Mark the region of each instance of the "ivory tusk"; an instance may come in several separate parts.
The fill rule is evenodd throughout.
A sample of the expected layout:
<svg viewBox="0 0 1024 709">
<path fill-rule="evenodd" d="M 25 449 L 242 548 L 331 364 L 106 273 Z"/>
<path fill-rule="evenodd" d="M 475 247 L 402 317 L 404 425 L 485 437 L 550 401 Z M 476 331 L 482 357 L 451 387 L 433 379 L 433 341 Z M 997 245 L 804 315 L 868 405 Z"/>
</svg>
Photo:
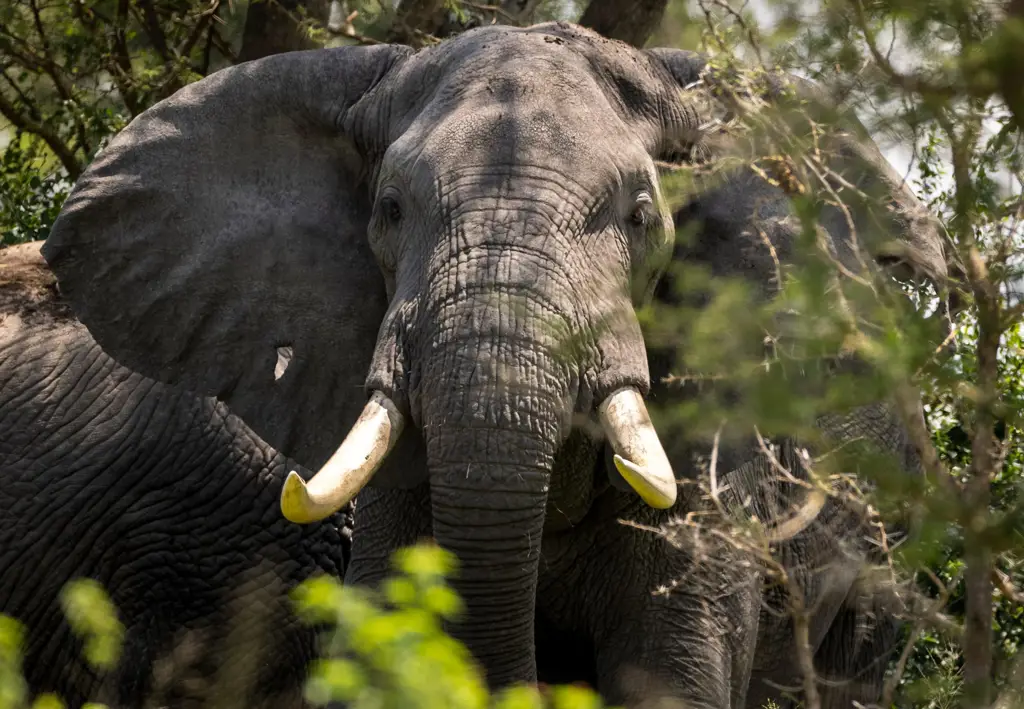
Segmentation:
<svg viewBox="0 0 1024 709">
<path fill-rule="evenodd" d="M 777 543 L 789 540 L 801 533 L 815 520 L 822 510 L 827 500 L 827 496 L 825 492 L 816 488 L 809 492 L 806 500 L 792 516 L 784 521 L 766 528 L 765 531 L 767 540 L 771 543 Z"/>
<path fill-rule="evenodd" d="M 397 442 L 404 427 L 404 418 L 389 398 L 379 391 L 374 391 L 358 419 L 347 436 L 326 464 L 306 483 L 296 471 L 289 472 L 283 487 L 280 500 L 281 511 L 289 521 L 305 524 L 321 520 L 337 511 L 352 499 L 365 486 Z"/>
<path fill-rule="evenodd" d="M 677 483 L 670 464 L 651 421 L 642 397 L 634 388 L 622 388 L 614 392 L 603 401 L 598 409 L 600 421 L 615 453 L 614 460 L 618 472 L 649 506 L 658 509 L 667 509 L 675 504 L 677 497 Z"/>
</svg>

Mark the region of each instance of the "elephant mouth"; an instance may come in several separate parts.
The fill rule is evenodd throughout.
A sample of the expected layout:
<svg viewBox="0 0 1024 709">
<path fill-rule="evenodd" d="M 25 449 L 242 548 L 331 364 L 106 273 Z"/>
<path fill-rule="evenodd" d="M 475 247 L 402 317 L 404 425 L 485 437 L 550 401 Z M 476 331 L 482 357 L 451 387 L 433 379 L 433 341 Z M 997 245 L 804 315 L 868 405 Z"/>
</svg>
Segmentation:
<svg viewBox="0 0 1024 709">
<path fill-rule="evenodd" d="M 329 460 L 307 483 L 293 470 L 287 476 L 280 499 L 281 511 L 290 522 L 306 524 L 325 519 L 351 501 L 370 480 L 398 441 L 405 426 L 405 418 L 394 403 L 379 390 L 373 393 L 352 429 Z M 669 461 L 652 423 L 642 396 L 634 387 L 624 387 L 612 392 L 596 409 L 601 425 L 614 451 L 614 464 L 623 478 L 650 507 L 666 510 L 676 503 L 677 483 Z"/>
</svg>

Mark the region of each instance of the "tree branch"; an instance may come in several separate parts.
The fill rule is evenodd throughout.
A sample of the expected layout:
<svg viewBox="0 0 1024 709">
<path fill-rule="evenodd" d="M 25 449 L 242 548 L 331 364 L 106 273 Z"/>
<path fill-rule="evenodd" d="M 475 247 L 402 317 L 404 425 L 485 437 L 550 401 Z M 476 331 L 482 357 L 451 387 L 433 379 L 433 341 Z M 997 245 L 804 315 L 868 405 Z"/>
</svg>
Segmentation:
<svg viewBox="0 0 1024 709">
<path fill-rule="evenodd" d="M 0 26 L 0 34 L 4 40 L 0 44 L 0 49 L 18 61 L 26 68 L 46 75 L 51 78 L 59 95 L 65 100 L 73 100 L 70 87 L 66 78 L 62 75 L 63 68 L 56 64 L 49 55 L 39 56 L 25 40 L 8 32 Z M 15 42 L 21 47 L 16 47 Z"/>
<path fill-rule="evenodd" d="M 30 0 L 30 5 L 36 30 L 46 59 L 44 66 L 45 73 L 50 77 L 62 99 L 72 105 L 76 104 L 70 83 L 63 75 L 63 67 L 58 66 L 46 35 L 39 8 L 35 0 Z M 87 155 L 92 153 L 85 126 L 76 112 L 72 110 L 71 112 L 81 148 Z"/>
<path fill-rule="evenodd" d="M 868 50 L 875 64 L 882 70 L 884 74 L 905 91 L 918 94 L 926 97 L 950 100 L 959 94 L 955 86 L 935 83 L 927 81 L 919 76 L 903 74 L 894 67 L 889 60 L 887 55 L 882 53 L 878 46 L 876 38 L 868 23 L 861 0 L 851 0 L 851 6 L 854 12 L 855 22 L 863 37 Z"/>
<path fill-rule="evenodd" d="M 221 33 L 215 31 L 216 28 L 211 28 L 213 45 L 221 55 L 233 64 L 239 62 L 240 60 L 239 56 L 235 54 L 228 42 L 219 34 Z"/>
<path fill-rule="evenodd" d="M 42 114 L 38 108 L 34 103 L 15 81 L 8 76 L 5 71 L 0 70 L 0 75 L 11 88 L 16 93 L 22 104 L 29 113 L 30 118 L 37 121 L 42 120 Z"/>
<path fill-rule="evenodd" d="M 164 71 L 150 99 L 150 103 L 154 103 L 168 97 L 183 86 L 181 79 L 180 72 L 182 65 L 186 63 L 195 45 L 209 26 L 207 45 L 204 50 L 203 69 L 204 76 L 209 63 L 210 48 L 214 40 L 215 28 L 210 26 L 220 7 L 220 0 L 211 0 L 209 6 L 196 17 L 196 23 L 191 32 L 173 52 L 171 59 L 166 62 Z"/>
<path fill-rule="evenodd" d="M 259 0 L 250 3 L 245 22 L 242 45 L 239 55 L 239 61 L 248 61 L 283 52 L 311 49 L 315 47 L 303 31 L 300 23 L 294 13 L 298 10 L 301 4 L 300 0 Z M 327 2 L 316 2 L 312 13 L 327 17 Z"/>
<path fill-rule="evenodd" d="M 196 20 L 196 24 L 189 36 L 183 41 L 176 51 L 177 56 L 182 58 L 187 57 L 201 36 L 207 25 L 212 21 L 218 10 L 220 5 L 220 0 L 211 0 L 209 7 L 197 16 Z"/>
<path fill-rule="evenodd" d="M 963 492 L 958 482 L 951 474 L 940 458 L 932 440 L 921 406 L 920 391 L 906 383 L 895 388 L 894 397 L 897 410 L 920 459 L 926 475 L 944 490 L 953 502 L 959 500 Z"/>
<path fill-rule="evenodd" d="M 146 31 L 147 35 L 157 52 L 165 63 L 172 61 L 165 34 L 160 24 L 159 17 L 151 0 L 136 0 L 142 11 L 142 24 Z"/>
<path fill-rule="evenodd" d="M 125 46 L 124 55 L 120 60 L 107 60 L 108 70 L 122 100 L 132 117 L 142 111 L 125 80 L 131 78 L 131 69 L 130 60 L 127 56 L 127 50 Z M 94 18 L 98 17 L 107 24 L 113 24 L 93 9 L 85 6 L 84 0 L 72 0 L 71 5 L 76 17 L 90 33 L 94 42 L 99 46 L 104 46 L 106 41 L 98 30 Z M 127 63 L 127 75 L 122 67 L 123 62 Z"/>
<path fill-rule="evenodd" d="M 986 537 L 991 499 L 990 479 L 1000 465 L 994 429 L 996 421 L 994 409 L 999 397 L 998 350 L 1002 333 L 999 292 L 978 249 L 975 235 L 977 204 L 977 194 L 970 170 L 981 127 L 981 117 L 973 110 L 966 118 L 955 122 L 944 112 L 938 112 L 936 119 L 950 141 L 954 183 L 954 215 L 950 222 L 964 258 L 965 272 L 974 297 L 977 319 L 977 374 L 969 478 L 965 486 L 964 546 L 966 603 L 963 646 L 965 706 L 989 707 L 993 661 L 992 638 L 993 610 L 993 554 Z"/>
<path fill-rule="evenodd" d="M 810 640 L 810 613 L 805 604 L 802 589 L 792 582 L 786 585 L 793 622 L 794 638 L 796 646 L 797 661 L 801 671 L 804 706 L 808 709 L 821 709 L 821 699 L 817 686 L 817 675 L 814 665 L 813 653 Z"/>
<path fill-rule="evenodd" d="M 16 128 L 35 135 L 42 139 L 59 160 L 71 179 L 75 180 L 81 174 L 82 168 L 68 145 L 51 129 L 41 122 L 32 120 L 19 111 L 4 95 L 0 92 L 0 113 Z"/>
<path fill-rule="evenodd" d="M 892 707 L 896 690 L 905 673 L 906 667 L 912 653 L 930 618 L 938 614 L 945 607 L 948 602 L 950 592 L 948 585 L 942 583 L 934 573 L 928 570 L 928 574 L 939 589 L 939 596 L 925 611 L 916 618 L 892 673 L 884 680 L 881 707 Z"/>
<path fill-rule="evenodd" d="M 499 0 L 489 3 L 474 2 L 469 0 L 460 0 L 461 4 L 482 13 L 482 23 L 487 24 L 506 24 L 514 26 L 528 26 L 531 22 L 538 5 L 539 0 Z"/>
<path fill-rule="evenodd" d="M 112 57 L 114 62 L 111 73 L 125 104 L 132 116 L 138 115 L 144 108 L 139 101 L 132 86 L 134 76 L 127 44 L 126 34 L 129 8 L 129 0 L 118 0 L 112 34 L 113 39 L 112 43 L 113 47 Z"/>
<path fill-rule="evenodd" d="M 217 27 L 211 26 L 208 31 L 206 41 L 203 49 L 202 58 L 196 72 L 204 76 L 209 72 L 209 68 L 212 56 L 212 51 L 214 44 L 215 35 L 217 34 Z"/>
</svg>

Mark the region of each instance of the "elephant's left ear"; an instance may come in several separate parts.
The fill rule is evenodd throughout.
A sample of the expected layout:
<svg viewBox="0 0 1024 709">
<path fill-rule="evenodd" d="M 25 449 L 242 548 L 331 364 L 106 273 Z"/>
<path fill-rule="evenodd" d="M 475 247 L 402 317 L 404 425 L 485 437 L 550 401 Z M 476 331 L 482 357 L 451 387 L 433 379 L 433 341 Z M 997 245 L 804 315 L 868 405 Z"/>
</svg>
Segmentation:
<svg viewBox="0 0 1024 709">
<path fill-rule="evenodd" d="M 882 154 L 852 109 L 839 105 L 819 85 L 792 75 L 765 75 L 757 85 L 759 96 L 777 109 L 779 118 L 788 122 L 795 135 L 819 135 L 818 141 L 830 186 L 843 195 L 857 228 L 856 241 L 875 259 L 899 277 L 925 278 L 945 287 L 948 275 L 946 239 L 940 225 Z M 694 91 L 698 83 L 706 80 L 708 65 L 706 57 L 696 52 L 674 49 L 653 49 L 646 52 L 676 87 Z M 849 232 L 847 226 L 838 222 L 847 219 L 837 208 L 823 214 L 823 226 L 835 235 Z M 848 187 L 852 183 L 871 203 L 856 204 L 859 198 Z M 733 80 L 719 71 L 710 84 Z M 788 199 L 782 190 L 776 190 L 779 201 Z M 730 145 L 726 139 L 718 141 L 718 145 Z M 683 95 L 682 102 L 692 100 Z"/>
<path fill-rule="evenodd" d="M 76 313 L 108 354 L 145 375 L 221 398 L 266 441 L 312 468 L 323 464 L 366 404 L 362 387 L 386 304 L 385 286 L 365 236 L 372 205 L 368 177 L 379 146 L 365 147 L 383 133 L 373 110 L 374 98 L 390 90 L 391 73 L 412 50 L 395 44 L 286 53 L 224 69 L 186 87 L 135 118 L 88 167 L 65 204 L 42 251 Z"/>
</svg>

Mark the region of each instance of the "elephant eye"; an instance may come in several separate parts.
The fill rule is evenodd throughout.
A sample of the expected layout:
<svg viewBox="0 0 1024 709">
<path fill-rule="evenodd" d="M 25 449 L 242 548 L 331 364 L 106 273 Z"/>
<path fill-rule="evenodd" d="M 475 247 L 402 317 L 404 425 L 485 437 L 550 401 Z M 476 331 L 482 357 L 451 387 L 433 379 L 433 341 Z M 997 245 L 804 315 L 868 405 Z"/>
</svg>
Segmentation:
<svg viewBox="0 0 1024 709">
<path fill-rule="evenodd" d="M 392 225 L 397 224 L 401 218 L 401 210 L 399 204 L 394 198 L 385 196 L 381 199 L 380 206 L 381 214 L 388 223 Z"/>
<path fill-rule="evenodd" d="M 637 197 L 632 211 L 630 217 L 631 222 L 638 227 L 645 227 L 651 222 L 652 218 L 653 200 L 650 194 L 646 192 L 641 192 Z"/>
</svg>

